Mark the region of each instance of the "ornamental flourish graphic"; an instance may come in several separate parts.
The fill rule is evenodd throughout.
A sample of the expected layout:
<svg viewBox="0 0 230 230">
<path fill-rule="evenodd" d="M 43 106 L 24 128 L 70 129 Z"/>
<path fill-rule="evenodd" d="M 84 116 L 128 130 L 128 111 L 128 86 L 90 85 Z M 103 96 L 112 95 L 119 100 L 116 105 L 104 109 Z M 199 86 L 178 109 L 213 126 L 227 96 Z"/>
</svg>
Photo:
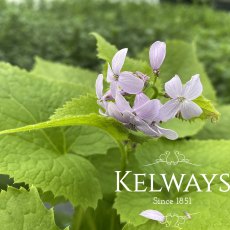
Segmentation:
<svg viewBox="0 0 230 230">
<path fill-rule="evenodd" d="M 177 229 L 181 229 L 179 230 L 183 229 L 182 226 L 187 221 L 193 218 L 191 217 L 194 215 L 200 214 L 198 213 L 191 213 L 191 214 L 186 211 L 184 211 L 184 215 L 179 215 L 175 213 L 168 213 L 165 217 L 165 221 L 163 222 L 158 222 L 166 226 L 167 227 L 171 227 Z"/>
<path fill-rule="evenodd" d="M 195 166 L 199 166 L 201 165 L 190 162 L 190 160 L 186 158 L 184 154 L 182 154 L 178 151 L 174 151 L 172 154 L 170 151 L 165 151 L 165 153 L 160 155 L 159 158 L 158 158 L 152 163 L 144 165 L 145 166 L 149 166 L 161 163 L 164 163 L 168 165 L 172 165 L 185 164 L 189 164 Z M 173 158 L 172 156 L 173 154 Z"/>
</svg>

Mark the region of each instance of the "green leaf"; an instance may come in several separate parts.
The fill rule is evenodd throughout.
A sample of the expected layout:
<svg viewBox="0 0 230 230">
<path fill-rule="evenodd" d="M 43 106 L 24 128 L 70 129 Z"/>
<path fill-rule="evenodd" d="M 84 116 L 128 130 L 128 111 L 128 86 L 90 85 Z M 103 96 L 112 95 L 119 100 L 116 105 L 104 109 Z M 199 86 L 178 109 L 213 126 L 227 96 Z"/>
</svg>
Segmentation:
<svg viewBox="0 0 230 230">
<path fill-rule="evenodd" d="M 96 154 L 104 155 L 106 154 L 108 149 L 115 147 L 117 147 L 117 144 L 113 138 L 112 138 L 103 131 L 95 127 L 83 126 L 80 126 L 76 127 L 71 127 L 67 128 L 66 134 L 68 138 L 67 139 L 67 143 L 69 147 L 68 150 L 71 153 L 75 153 L 79 155 L 85 156 L 87 157 Z"/>
<path fill-rule="evenodd" d="M 184 120 L 180 119 L 172 119 L 165 123 L 163 123 L 162 122 L 161 127 L 174 130 L 175 131 L 176 131 L 180 138 L 191 136 L 192 136 L 198 133 L 203 128 L 205 123 L 203 120 L 199 119 L 197 119 L 189 121 Z"/>
<path fill-rule="evenodd" d="M 59 119 L 64 117 L 80 115 L 87 115 L 91 113 L 98 113 L 99 109 L 99 107 L 96 102 L 97 101 L 96 97 L 89 95 L 85 96 L 81 96 L 72 100 L 67 102 L 62 108 L 58 108 L 55 112 L 54 115 L 51 116 L 51 119 Z"/>
<path fill-rule="evenodd" d="M 220 114 L 215 108 L 210 100 L 208 100 L 202 96 L 199 97 L 194 100 L 194 101 L 196 104 L 200 106 L 203 111 L 203 112 L 200 117 L 201 119 L 205 119 L 210 118 L 212 122 L 213 121 L 217 121 L 219 119 L 220 115 Z"/>
<path fill-rule="evenodd" d="M 83 85 L 93 89 L 94 90 L 97 73 L 95 72 L 84 69 L 78 67 L 74 67 L 66 65 L 59 63 L 54 63 L 43 59 L 38 57 L 36 57 L 36 62 L 34 67 L 32 71 L 33 74 L 46 78 L 52 79 L 52 80 L 65 82 Z"/>
<path fill-rule="evenodd" d="M 203 188 L 207 185 L 199 175 L 199 174 L 204 173 L 208 174 L 217 173 L 221 174 L 228 172 L 229 168 L 230 160 L 229 152 L 230 146 L 230 141 L 220 141 L 212 140 L 202 141 L 196 140 L 186 141 L 184 140 L 176 141 L 162 140 L 157 141 L 151 140 L 143 144 L 138 146 L 135 155 L 138 162 L 141 170 L 145 173 L 166 174 L 170 177 L 173 172 L 178 179 L 181 173 L 185 173 L 188 175 L 195 174 L 198 179 L 200 179 L 200 187 Z M 178 192 L 174 186 L 170 191 L 170 194 L 163 188 L 164 192 L 167 192 L 167 195 L 173 197 L 178 196 Z M 161 177 L 156 177 L 154 181 L 162 187 L 164 183 Z M 167 162 L 152 164 L 162 156 Z M 178 159 L 183 159 L 184 157 L 190 161 L 190 163 L 182 163 L 178 162 Z M 182 190 L 190 178 L 188 176 L 184 178 L 184 185 L 182 185 Z M 221 182 L 219 180 L 215 180 L 213 184 Z"/>
<path fill-rule="evenodd" d="M 48 121 L 44 122 L 17 128 L 15 129 L 11 129 L 5 130 L 0 132 L 0 135 L 5 134 L 17 133 L 22 132 L 37 130 L 56 127 L 68 126 L 72 126 L 85 125 L 99 128 L 103 130 L 113 137 L 115 140 L 120 141 L 126 140 L 128 137 L 128 130 L 120 123 L 115 120 L 116 119 L 104 117 L 96 114 L 89 114 L 91 115 L 73 116 L 64 117 L 59 119 L 55 119 Z"/>
<path fill-rule="evenodd" d="M 111 61 L 116 52 L 118 51 L 116 47 L 108 42 L 102 37 L 98 34 L 96 33 L 92 33 L 92 35 L 96 38 L 97 42 L 97 46 L 98 56 L 101 60 L 102 59 L 107 62 L 111 63 Z M 152 70 L 148 62 L 137 60 L 127 57 L 124 64 L 123 70 L 131 71 L 136 72 L 134 71 L 139 71 L 145 74 L 150 75 L 152 74 Z"/>
<path fill-rule="evenodd" d="M 195 136 L 193 137 L 196 139 L 230 139 L 229 131 L 230 129 L 230 124 L 229 120 L 230 112 L 230 106 L 228 105 L 222 105 L 224 106 L 219 106 L 218 109 L 222 115 L 221 115 L 219 120 L 216 122 L 212 122 L 206 123 L 206 124 L 202 130 Z"/>
<path fill-rule="evenodd" d="M 31 187 L 29 192 L 22 188 L 19 190 L 8 186 L 7 192 L 3 190 L 0 195 L 0 214 L 1 228 L 2 230 L 17 229 L 27 229 L 42 230 L 47 229 L 52 230 L 56 230 L 60 229 L 55 225 L 54 219 L 54 215 L 53 210 L 47 210 L 40 199 L 39 195 L 35 187 Z"/>
<path fill-rule="evenodd" d="M 73 153 L 80 153 L 84 155 L 84 151 L 89 151 L 84 145 L 84 138 L 86 146 L 90 143 L 87 139 L 88 127 L 86 131 L 81 127 L 78 129 L 75 127 L 70 128 L 58 128 L 40 131 L 31 133 L 5 136 L 0 138 L 0 146 L 1 150 L 0 159 L 0 173 L 9 175 L 14 178 L 16 183 L 23 182 L 34 185 L 39 188 L 44 192 L 51 191 L 55 197 L 62 196 L 71 201 L 75 205 L 90 206 L 95 207 L 99 198 L 101 198 L 101 191 L 96 171 L 92 164 L 87 160 Z M 24 71 L 6 64 L 0 63 L 0 101 L 1 105 L 0 118 L 0 128 L 4 129 L 37 123 L 48 119 L 55 109 L 63 105 L 65 101 L 69 100 L 74 97 L 81 95 L 83 88 L 72 84 L 56 82 L 33 76 Z M 94 153 L 98 153 L 106 146 L 92 143 L 91 141 L 91 148 L 95 147 Z M 94 128 L 91 132 L 92 141 L 97 139 L 99 130 Z M 78 136 L 81 136 L 81 145 L 77 146 Z M 100 134 L 99 139 L 103 142 L 105 135 Z M 85 138 L 81 135 L 85 133 Z"/>
<path fill-rule="evenodd" d="M 146 192 L 147 193 L 134 193 L 122 192 L 117 195 L 114 207 L 116 208 L 121 217 L 121 221 L 129 223 L 130 224 L 123 229 L 128 230 L 140 230 L 151 229 L 149 230 L 158 229 L 168 229 L 172 230 L 176 227 L 175 225 L 178 220 L 178 216 L 185 217 L 185 211 L 191 214 L 193 214 L 191 220 L 185 220 L 185 223 L 179 226 L 183 229 L 189 230 L 200 229 L 208 229 L 212 230 L 221 229 L 229 229 L 229 223 L 230 199 L 227 193 L 200 193 L 194 192 L 184 197 L 189 197 L 193 200 L 191 205 L 180 204 L 176 204 L 175 199 L 173 204 L 153 204 L 153 198 L 156 197 L 161 198 L 157 195 Z M 139 215 L 143 211 L 148 209 L 157 210 L 164 214 L 165 216 L 174 215 L 174 217 L 169 218 L 168 226 L 165 224 L 161 224 L 155 221 L 149 221 L 145 218 Z M 213 186 L 212 189 L 214 190 L 218 190 L 219 186 Z M 167 196 L 163 197 L 160 199 L 168 200 Z"/>
<path fill-rule="evenodd" d="M 78 154 L 87 156 L 95 154 L 106 154 L 108 148 L 112 148 L 118 146 L 112 138 L 105 136 L 104 132 L 98 132 L 98 129 L 91 127 L 82 127 L 77 129 L 79 134 L 75 142 L 72 143 L 71 147 L 72 151 L 78 153 Z M 86 96 L 81 96 L 72 100 L 67 102 L 63 107 L 59 108 L 55 111 L 55 114 L 51 116 L 51 120 L 60 119 L 64 117 L 70 117 L 80 115 L 87 115 L 91 113 L 98 113 L 99 107 L 96 102 L 97 99 L 92 96 L 88 95 Z"/>
<path fill-rule="evenodd" d="M 152 230 L 158 230 L 167 229 L 171 230 L 170 229 L 168 226 L 167 228 L 160 224 L 154 223 L 152 221 L 148 221 L 147 223 L 140 225 L 135 227 L 135 226 L 129 223 L 124 226 L 122 230 L 147 230 L 145 229 Z"/>
<path fill-rule="evenodd" d="M 109 195 L 114 194 L 114 193 L 116 189 L 116 181 L 115 172 L 116 170 L 120 170 L 120 158 L 119 149 L 115 148 L 111 149 L 109 149 L 106 155 L 94 155 L 89 158 L 89 159 L 94 166 L 98 169 L 99 173 L 100 181 L 103 193 L 103 195 Z"/>
<path fill-rule="evenodd" d="M 96 206 L 98 200 L 101 196 L 100 186 L 97 177 L 97 173 L 94 167 L 85 159 L 79 156 L 72 154 L 63 154 L 54 150 L 50 150 L 38 143 L 38 141 L 44 141 L 36 135 L 11 136 L 0 139 L 0 148 L 2 149 L 0 158 L 1 162 L 0 164 L 1 172 L 12 176 L 16 182 L 24 182 L 29 184 L 33 184 L 37 187 L 42 189 L 44 192 L 51 191 L 56 196 L 63 196 L 69 200 L 75 205 L 81 204 L 85 208 L 88 206 Z M 19 161 L 21 165 L 17 165 Z"/>
</svg>

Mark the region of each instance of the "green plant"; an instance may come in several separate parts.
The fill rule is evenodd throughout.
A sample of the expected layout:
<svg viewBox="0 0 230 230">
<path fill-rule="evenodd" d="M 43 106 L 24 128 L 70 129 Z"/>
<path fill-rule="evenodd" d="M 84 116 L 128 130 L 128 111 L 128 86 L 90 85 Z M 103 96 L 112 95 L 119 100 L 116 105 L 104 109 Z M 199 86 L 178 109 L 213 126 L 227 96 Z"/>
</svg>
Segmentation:
<svg viewBox="0 0 230 230">
<path fill-rule="evenodd" d="M 0 117 L 1 131 L 0 146 L 1 150 L 0 159 L 0 173 L 8 175 L 14 179 L 14 183 L 23 182 L 27 185 L 26 189 L 11 188 L 12 180 L 8 185 L 7 191 L 1 193 L 0 218 L 3 230 L 10 228 L 17 223 L 17 229 L 63 229 L 69 225 L 71 229 L 89 230 L 94 229 L 100 230 L 105 229 L 117 230 L 122 229 L 162 229 L 162 225 L 156 222 L 149 221 L 138 215 L 142 210 L 152 207 L 150 193 L 131 193 L 124 191 L 116 194 L 116 178 L 113 171 L 122 170 L 133 170 L 138 173 L 162 173 L 169 172 L 166 166 L 159 165 L 153 168 L 142 167 L 147 162 L 151 162 L 159 153 L 176 149 L 184 153 L 194 162 L 200 161 L 206 163 L 194 173 L 198 175 L 204 171 L 208 173 L 222 173 L 228 170 L 230 159 L 228 154 L 230 146 L 228 134 L 222 125 L 215 127 L 216 140 L 211 140 L 213 136 L 212 132 L 207 132 L 204 137 L 210 140 L 197 140 L 210 126 L 203 120 L 197 119 L 191 122 L 178 120 L 174 123 L 168 123 L 167 127 L 176 127 L 181 139 L 174 142 L 162 139 L 154 140 L 126 129 L 122 124 L 111 118 L 103 117 L 98 114 L 98 108 L 94 94 L 94 85 L 97 73 L 90 71 L 54 63 L 38 58 L 34 69 L 30 72 L 12 66 L 4 63 L 0 63 L 0 77 L 1 85 L 0 96 L 1 106 Z M 168 77 L 177 70 L 185 82 L 193 73 L 199 72 L 204 86 L 204 95 L 214 102 L 216 101 L 215 91 L 210 83 L 202 66 L 197 59 L 194 46 L 188 43 L 177 41 L 168 41 L 168 56 L 162 67 L 161 80 L 157 86 L 161 91 L 161 84 L 166 81 Z M 193 212 L 198 209 L 204 213 L 185 225 L 187 229 L 193 229 L 199 226 L 203 228 L 215 229 L 215 221 L 225 227 L 228 219 L 229 203 L 229 198 L 226 193 L 220 195 L 217 190 L 219 181 L 215 181 L 211 188 L 216 191 L 209 195 L 190 191 L 189 195 L 198 202 L 192 206 Z M 95 35 L 98 43 L 98 56 L 109 62 L 116 49 L 99 35 Z M 41 202 L 54 206 L 69 201 L 74 208 L 74 212 L 67 218 L 56 211 L 45 209 Z M 144 72 L 148 72 L 147 64 L 144 60 L 140 61 L 128 58 L 125 68 L 140 69 Z M 209 113 L 218 117 L 218 113 L 209 102 L 201 98 L 200 106 Z M 161 212 L 180 211 L 186 207 L 155 205 Z M 175 199 L 182 196 L 174 189 L 170 192 L 161 194 L 163 198 Z M 176 174 L 186 169 L 188 174 L 194 171 L 193 166 L 177 165 Z M 132 187 L 133 179 L 129 177 L 127 183 Z M 218 212 L 217 207 L 221 208 L 225 204 L 225 211 Z M 23 213 L 14 207 L 21 207 L 24 203 Z M 162 186 L 161 181 L 157 180 L 157 185 Z M 42 225 L 37 224 L 36 220 L 41 220 Z M 217 218 L 209 219 L 212 214 Z M 211 205 L 210 201 L 215 201 L 215 205 Z M 206 188 L 202 182 L 201 189 Z M 56 222 L 52 219 L 55 213 Z M 212 154 L 208 153 L 212 149 Z"/>
</svg>

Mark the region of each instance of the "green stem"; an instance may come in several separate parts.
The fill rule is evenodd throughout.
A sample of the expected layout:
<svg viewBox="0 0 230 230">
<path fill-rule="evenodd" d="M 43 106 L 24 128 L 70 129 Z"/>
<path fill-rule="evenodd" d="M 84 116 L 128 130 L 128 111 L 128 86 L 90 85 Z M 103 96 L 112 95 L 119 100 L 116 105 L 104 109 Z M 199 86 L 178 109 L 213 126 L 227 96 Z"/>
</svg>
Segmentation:
<svg viewBox="0 0 230 230">
<path fill-rule="evenodd" d="M 158 75 L 156 74 L 154 74 L 153 86 L 155 86 L 156 82 L 158 78 Z"/>
</svg>

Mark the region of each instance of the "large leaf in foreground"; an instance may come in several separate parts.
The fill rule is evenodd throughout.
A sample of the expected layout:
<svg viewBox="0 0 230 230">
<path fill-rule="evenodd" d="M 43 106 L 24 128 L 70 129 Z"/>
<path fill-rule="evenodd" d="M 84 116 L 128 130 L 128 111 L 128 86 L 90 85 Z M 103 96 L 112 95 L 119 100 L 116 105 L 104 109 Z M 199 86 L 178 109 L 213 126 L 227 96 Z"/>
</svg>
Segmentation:
<svg viewBox="0 0 230 230">
<path fill-rule="evenodd" d="M 37 57 L 35 65 L 33 70 L 32 71 L 33 74 L 58 81 L 62 81 L 76 84 L 80 84 L 86 86 L 87 86 L 93 90 L 94 90 L 95 83 L 97 75 L 97 73 L 95 72 L 80 68 L 81 67 L 74 67 L 66 65 L 60 63 L 56 63 L 42 59 Z"/>
<path fill-rule="evenodd" d="M 96 97 L 89 95 L 85 96 L 81 96 L 65 103 L 63 107 L 57 109 L 53 115 L 52 114 L 51 119 L 59 119 L 65 117 L 81 115 L 88 115 L 92 113 L 93 113 L 97 114 L 99 110 L 99 107 L 96 102 L 97 101 Z"/>
<path fill-rule="evenodd" d="M 16 129 L 12 129 L 4 130 L 0 132 L 0 135 L 5 134 L 15 133 L 22 132 L 37 130 L 56 127 L 74 126 L 78 126 L 85 125 L 99 128 L 103 130 L 112 136 L 115 140 L 120 141 L 126 140 L 128 137 L 128 131 L 123 125 L 112 118 L 108 118 L 95 114 L 91 114 L 89 115 L 75 116 L 71 116 L 65 117 L 58 119 L 54 119 L 44 122 L 17 128 Z"/>
<path fill-rule="evenodd" d="M 55 225 L 54 219 L 54 215 L 53 210 L 47 210 L 40 199 L 39 195 L 35 187 L 31 187 L 30 191 L 26 191 L 26 190 L 22 188 L 19 190 L 8 186 L 7 192 L 3 190 L 0 195 L 0 215 L 1 229 L 4 230 L 15 229 L 22 230 L 27 229 L 42 230 L 47 229 L 52 230 L 56 230 L 60 229 Z"/>
<path fill-rule="evenodd" d="M 4 174 L 8 174 L 15 179 L 15 182 L 23 182 L 35 185 L 40 188 L 45 192 L 50 190 L 56 196 L 63 196 L 71 201 L 75 205 L 80 204 L 85 207 L 88 206 L 96 206 L 98 198 L 101 198 L 101 193 L 96 171 L 90 162 L 83 158 L 72 153 L 80 152 L 84 156 L 84 149 L 79 146 L 74 145 L 79 134 L 76 128 L 66 129 L 68 128 L 58 128 L 54 129 L 44 130 L 26 134 L 2 136 L 0 139 L 0 173 Z M 41 78 L 33 77 L 25 71 L 19 69 L 5 64 L 0 64 L 0 101 L 1 105 L 0 118 L 0 126 L 2 130 L 15 127 L 37 123 L 48 119 L 55 109 L 63 105 L 65 101 L 77 96 L 81 95 L 83 88 L 78 86 L 66 83 L 59 83 Z M 100 140 L 103 141 L 103 135 Z"/>
</svg>

